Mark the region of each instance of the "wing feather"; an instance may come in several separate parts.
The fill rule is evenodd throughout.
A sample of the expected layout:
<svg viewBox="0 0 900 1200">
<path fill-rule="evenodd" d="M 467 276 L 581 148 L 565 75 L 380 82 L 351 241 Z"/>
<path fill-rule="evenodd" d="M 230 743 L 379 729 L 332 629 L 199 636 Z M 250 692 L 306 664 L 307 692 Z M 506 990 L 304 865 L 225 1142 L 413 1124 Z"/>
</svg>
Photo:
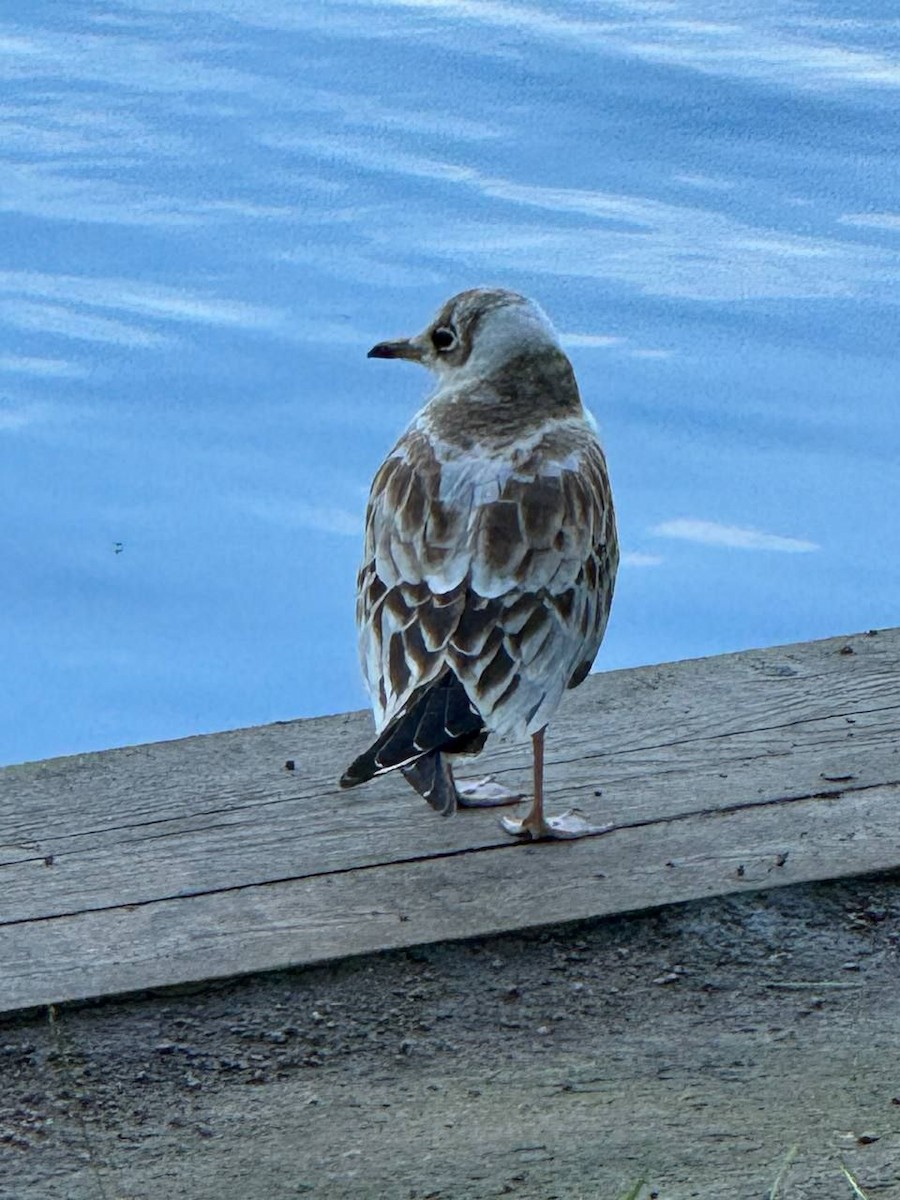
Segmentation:
<svg viewBox="0 0 900 1200">
<path fill-rule="evenodd" d="M 581 420 L 548 430 L 523 457 L 469 453 L 442 464 L 425 432 L 413 425 L 375 476 L 367 512 L 365 557 L 359 576 L 357 613 L 363 669 L 380 731 L 404 709 L 411 697 L 450 668 L 491 731 L 521 735 L 546 725 L 567 686 L 575 686 L 588 674 L 603 636 L 611 604 L 618 555 L 614 514 L 603 451 L 589 426 Z"/>
</svg>

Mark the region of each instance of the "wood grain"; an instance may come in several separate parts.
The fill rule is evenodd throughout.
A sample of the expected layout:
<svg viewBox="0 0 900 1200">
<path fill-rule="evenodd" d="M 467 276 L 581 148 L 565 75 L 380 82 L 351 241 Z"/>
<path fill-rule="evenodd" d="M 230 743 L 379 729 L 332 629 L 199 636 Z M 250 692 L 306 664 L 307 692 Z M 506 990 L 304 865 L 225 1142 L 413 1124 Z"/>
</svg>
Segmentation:
<svg viewBox="0 0 900 1200">
<path fill-rule="evenodd" d="M 524 846 L 509 842 L 488 810 L 439 819 L 395 776 L 349 794 L 335 787 L 339 772 L 364 743 L 371 725 L 365 713 L 301 721 L 7 768 L 0 773 L 0 1010 L 333 958 L 375 949 L 508 930 L 750 888 L 869 872 L 900 865 L 900 629 L 593 676 L 567 702 L 550 734 L 548 805 L 572 806 L 617 825 L 613 833 L 576 843 Z M 528 784 L 525 748 L 500 744 L 478 762 L 504 781 Z"/>
</svg>

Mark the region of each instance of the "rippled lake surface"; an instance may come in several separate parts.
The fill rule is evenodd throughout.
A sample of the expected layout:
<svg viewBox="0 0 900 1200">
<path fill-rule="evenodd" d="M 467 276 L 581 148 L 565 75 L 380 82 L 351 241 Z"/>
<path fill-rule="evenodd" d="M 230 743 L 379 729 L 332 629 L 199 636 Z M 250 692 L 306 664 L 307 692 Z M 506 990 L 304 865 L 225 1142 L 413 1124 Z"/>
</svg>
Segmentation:
<svg viewBox="0 0 900 1200">
<path fill-rule="evenodd" d="M 601 669 L 842 633 L 897 622 L 900 590 L 898 365 L 900 21 L 890 3 L 666 0 L 628 3 L 358 2 L 299 0 L 34 0 L 8 8 L 0 36 L 0 248 L 0 444 L 3 517 L 0 527 L 0 761 L 10 761 L 363 706 L 353 627 L 354 579 L 371 473 L 423 397 L 428 379 L 413 366 L 365 360 L 373 341 L 419 330 L 447 295 L 478 283 L 502 284 L 536 297 L 559 327 L 608 448 L 625 555 Z"/>
</svg>

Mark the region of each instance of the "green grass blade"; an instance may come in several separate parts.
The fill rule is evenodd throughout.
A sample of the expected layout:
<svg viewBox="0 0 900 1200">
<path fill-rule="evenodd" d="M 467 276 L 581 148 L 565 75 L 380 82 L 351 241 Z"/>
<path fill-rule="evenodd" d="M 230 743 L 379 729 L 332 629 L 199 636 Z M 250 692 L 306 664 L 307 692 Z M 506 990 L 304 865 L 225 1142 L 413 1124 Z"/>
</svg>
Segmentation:
<svg viewBox="0 0 900 1200">
<path fill-rule="evenodd" d="M 853 1176 L 843 1163 L 840 1163 L 841 1169 L 858 1200 L 869 1200 L 865 1193 L 861 1188 Z"/>
<path fill-rule="evenodd" d="M 639 1195 L 644 1186 L 646 1181 L 643 1179 L 639 1179 L 632 1187 L 625 1196 L 622 1197 L 621 1200 L 638 1200 Z"/>
<path fill-rule="evenodd" d="M 799 1149 L 799 1144 L 795 1144 L 790 1147 L 778 1172 L 769 1194 L 768 1200 L 776 1200 L 780 1186 L 784 1178 Z"/>
</svg>

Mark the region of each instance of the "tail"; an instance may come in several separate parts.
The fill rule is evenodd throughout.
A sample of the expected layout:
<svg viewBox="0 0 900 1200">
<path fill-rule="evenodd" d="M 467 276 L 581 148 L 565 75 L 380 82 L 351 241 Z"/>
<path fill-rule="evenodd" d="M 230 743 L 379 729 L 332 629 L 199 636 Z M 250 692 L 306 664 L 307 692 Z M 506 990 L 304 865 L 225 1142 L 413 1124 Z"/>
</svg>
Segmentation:
<svg viewBox="0 0 900 1200">
<path fill-rule="evenodd" d="M 399 768 L 411 784 L 438 811 L 448 814 L 456 807 L 456 793 L 449 767 L 442 755 L 449 753 L 459 753 L 480 747 L 486 736 L 483 720 L 452 671 L 448 670 L 437 679 L 414 692 L 402 711 L 395 716 L 370 747 L 347 768 L 340 781 L 341 788 L 349 788 Z"/>
<path fill-rule="evenodd" d="M 433 808 L 443 816 L 450 816 L 455 812 L 457 805 L 457 793 L 450 764 L 446 756 L 439 751 L 431 751 L 409 766 L 400 768 L 405 779 L 427 802 Z"/>
</svg>

